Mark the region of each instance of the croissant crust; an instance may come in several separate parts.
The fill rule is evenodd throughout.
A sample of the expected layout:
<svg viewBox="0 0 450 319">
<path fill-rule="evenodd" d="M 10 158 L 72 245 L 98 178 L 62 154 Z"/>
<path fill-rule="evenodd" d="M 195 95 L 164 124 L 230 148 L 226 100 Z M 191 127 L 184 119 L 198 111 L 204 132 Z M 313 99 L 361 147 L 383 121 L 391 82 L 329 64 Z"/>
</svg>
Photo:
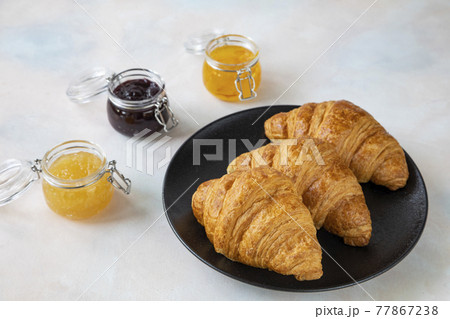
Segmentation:
<svg viewBox="0 0 450 319">
<path fill-rule="evenodd" d="M 331 144 L 317 139 L 300 138 L 295 140 L 285 141 L 278 144 L 272 143 L 247 153 L 242 154 L 230 163 L 227 169 L 229 173 L 239 170 L 244 170 L 267 165 L 279 171 L 292 179 L 296 191 L 311 213 L 315 225 L 318 230 L 323 226 L 326 230 L 343 238 L 346 244 L 356 246 L 364 246 L 368 244 L 371 237 L 372 228 L 370 214 L 360 185 L 349 168 L 344 165 Z"/>
<path fill-rule="evenodd" d="M 294 275 L 297 280 L 311 280 L 322 277 L 321 254 L 321 248 L 317 240 L 315 228 L 309 212 L 294 191 L 292 180 L 270 167 L 261 167 L 245 171 L 238 171 L 225 175 L 221 178 L 208 181 L 199 186 L 192 199 L 192 206 L 194 214 L 199 223 L 205 227 L 206 234 L 217 252 L 232 260 L 256 267 L 265 268 L 286 275 Z"/>
<path fill-rule="evenodd" d="M 304 136 L 309 136 L 322 139 L 334 145 L 343 162 L 350 168 L 361 183 L 371 181 L 376 184 L 385 186 L 392 190 L 396 190 L 405 186 L 409 175 L 404 152 L 396 139 L 389 134 L 368 112 L 348 101 L 342 100 L 340 101 L 331 101 L 320 103 L 308 103 L 287 113 L 279 113 L 268 119 L 265 123 L 266 136 L 271 139 L 277 139 L 294 138 Z"/>
</svg>

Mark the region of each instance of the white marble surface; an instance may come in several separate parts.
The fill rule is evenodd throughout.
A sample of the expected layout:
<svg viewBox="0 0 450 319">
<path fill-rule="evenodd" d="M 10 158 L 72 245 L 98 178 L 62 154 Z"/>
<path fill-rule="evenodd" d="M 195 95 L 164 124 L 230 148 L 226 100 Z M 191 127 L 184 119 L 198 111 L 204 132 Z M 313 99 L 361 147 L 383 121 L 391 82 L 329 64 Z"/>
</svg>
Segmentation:
<svg viewBox="0 0 450 319">
<path fill-rule="evenodd" d="M 127 197 L 117 192 L 107 212 L 91 220 L 80 222 L 69 221 L 51 212 L 45 203 L 40 186 L 36 185 L 19 200 L 0 208 L 0 300 L 73 300 L 142 300 L 370 300 L 369 296 L 357 286 L 330 292 L 301 294 L 272 291 L 250 286 L 219 274 L 194 257 L 176 238 L 162 214 L 161 189 L 166 166 L 151 176 L 125 166 L 125 147 L 127 139 L 114 131 L 107 122 L 104 97 L 88 105 L 74 105 L 65 97 L 65 90 L 74 73 L 91 66 L 102 65 L 118 71 L 141 65 L 159 71 L 165 78 L 173 107 L 182 124 L 170 135 L 172 151 L 199 128 L 224 115 L 256 106 L 272 104 L 301 104 L 306 102 L 345 98 L 362 106 L 371 113 L 396 137 L 418 165 L 426 182 L 429 198 L 429 216 L 423 236 L 415 248 L 402 262 L 386 273 L 361 285 L 377 300 L 426 300 L 449 299 L 449 240 L 450 174 L 448 169 L 450 136 L 450 28 L 450 3 L 446 0 L 378 0 L 364 15 L 360 16 L 374 1 L 370 0 L 315 1 L 234 1 L 215 3 L 208 1 L 78 1 L 88 14 L 74 1 L 32 1 L 5 0 L 0 3 L 0 161 L 10 157 L 30 159 L 42 156 L 51 146 L 68 139 L 89 139 L 103 146 L 110 159 L 116 159 L 123 173 L 133 180 L 133 193 Z M 263 79 L 258 99 L 248 104 L 223 103 L 208 94 L 201 81 L 202 58 L 185 53 L 183 43 L 189 34 L 213 27 L 251 36 L 260 45 Z M 302 73 L 303 75 L 284 95 L 280 96 Z M 121 48 L 106 34 L 105 30 L 120 44 Z"/>
</svg>

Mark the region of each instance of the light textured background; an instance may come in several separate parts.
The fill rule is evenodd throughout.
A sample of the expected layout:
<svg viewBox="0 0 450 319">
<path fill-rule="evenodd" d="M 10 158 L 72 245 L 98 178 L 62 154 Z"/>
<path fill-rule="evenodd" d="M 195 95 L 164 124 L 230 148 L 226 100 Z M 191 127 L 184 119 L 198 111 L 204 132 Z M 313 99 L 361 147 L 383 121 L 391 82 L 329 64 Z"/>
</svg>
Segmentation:
<svg viewBox="0 0 450 319">
<path fill-rule="evenodd" d="M 201 127 L 222 116 L 252 107 L 272 104 L 300 75 L 305 74 L 276 103 L 295 104 L 344 98 L 364 107 L 396 137 L 418 165 L 426 182 L 430 201 L 429 216 L 423 236 L 415 248 L 402 262 L 386 273 L 363 284 L 364 289 L 378 300 L 449 299 L 449 240 L 450 174 L 448 170 L 450 134 L 450 59 L 450 3 L 445 0 L 378 0 L 364 15 L 360 16 L 374 1 L 370 0 L 313 1 L 136 1 L 79 1 L 80 5 L 102 25 L 104 31 L 73 1 L 9 1 L 0 2 L 0 161 L 10 157 L 28 159 L 40 157 L 53 145 L 69 139 L 89 139 L 103 146 L 110 159 L 116 159 L 122 172 L 133 180 L 133 193 L 127 197 L 117 192 L 107 212 L 88 221 L 72 222 L 52 213 L 46 205 L 38 183 L 19 200 L 0 208 L 0 300 L 110 299 L 181 300 L 370 300 L 369 296 L 357 286 L 331 292 L 302 294 L 272 291 L 250 286 L 229 278 L 211 269 L 187 251 L 174 235 L 162 213 L 161 188 L 166 166 L 151 176 L 125 166 L 125 137 L 115 132 L 106 121 L 105 96 L 88 105 L 74 105 L 64 94 L 69 82 L 80 70 L 100 64 L 116 71 L 141 65 L 158 71 L 165 78 L 172 105 L 181 123 L 171 135 L 172 154 L 185 139 Z M 219 101 L 206 91 L 201 80 L 202 57 L 187 54 L 182 46 L 188 35 L 214 27 L 250 36 L 260 45 L 263 79 L 257 100 L 244 104 L 232 104 Z M 117 46 L 104 30 L 108 32 L 128 53 Z M 155 225 L 139 237 L 155 221 Z"/>
</svg>

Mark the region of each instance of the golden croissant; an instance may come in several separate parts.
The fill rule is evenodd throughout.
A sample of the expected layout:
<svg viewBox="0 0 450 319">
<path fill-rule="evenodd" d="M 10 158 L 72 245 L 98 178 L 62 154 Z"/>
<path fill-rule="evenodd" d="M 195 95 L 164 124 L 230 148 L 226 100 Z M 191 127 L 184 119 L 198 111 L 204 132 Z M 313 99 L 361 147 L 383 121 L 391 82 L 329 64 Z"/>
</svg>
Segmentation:
<svg viewBox="0 0 450 319">
<path fill-rule="evenodd" d="M 331 101 L 320 103 L 309 103 L 285 113 L 280 113 L 273 116 L 265 122 L 265 133 L 268 138 L 273 139 L 295 138 L 302 136 L 309 136 L 325 140 L 334 145 L 343 162 L 350 168 L 361 183 L 371 181 L 376 184 L 385 186 L 394 191 L 405 186 L 409 175 L 404 152 L 399 144 L 369 113 L 350 102 L 342 100 L 340 101 Z"/>
<path fill-rule="evenodd" d="M 343 238 L 346 244 L 354 246 L 364 246 L 369 243 L 372 229 L 370 216 L 361 187 L 351 170 L 343 164 L 332 145 L 321 140 L 309 138 L 299 138 L 276 144 L 272 143 L 247 153 L 241 155 L 231 162 L 227 169 L 229 173 L 239 170 L 249 169 L 266 165 L 276 169 L 292 179 L 298 196 L 302 197 L 304 203 L 311 213 L 315 225 L 318 230 L 323 226 L 326 230 Z"/>
<path fill-rule="evenodd" d="M 295 192 L 291 179 L 276 170 L 269 167 L 261 167 L 255 169 L 240 171 L 225 175 L 221 178 L 204 182 L 198 188 L 192 198 L 192 208 L 197 221 L 204 226 L 207 236 L 217 252 L 232 260 L 255 267 L 268 269 L 286 275 L 294 275 L 297 280 L 311 280 L 322 277 L 321 248 L 317 240 L 315 228 L 310 214 Z"/>
</svg>

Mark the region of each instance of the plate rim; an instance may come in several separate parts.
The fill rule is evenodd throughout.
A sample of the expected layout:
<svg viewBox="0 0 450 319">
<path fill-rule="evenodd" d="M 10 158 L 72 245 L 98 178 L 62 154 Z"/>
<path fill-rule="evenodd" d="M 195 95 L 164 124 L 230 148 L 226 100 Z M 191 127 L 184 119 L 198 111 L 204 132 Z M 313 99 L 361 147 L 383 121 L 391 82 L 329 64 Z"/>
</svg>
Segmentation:
<svg viewBox="0 0 450 319">
<path fill-rule="evenodd" d="M 180 242 L 198 259 L 211 268 L 225 276 L 246 284 L 270 290 L 300 293 L 312 293 L 332 291 L 346 288 L 361 284 L 381 275 L 390 270 L 400 263 L 412 251 L 419 241 L 427 224 L 429 204 L 427 188 L 422 174 L 410 155 L 402 148 L 406 157 L 410 159 L 411 164 L 417 172 L 419 179 L 423 184 L 425 200 L 424 219 L 419 230 L 416 234 L 416 238 L 410 246 L 390 264 L 382 269 L 361 279 L 355 280 L 351 282 L 342 285 L 319 288 L 308 289 L 281 287 L 269 285 L 244 279 L 236 276 L 210 263 L 197 254 L 180 236 L 171 221 L 169 216 L 168 211 L 174 204 L 173 202 L 167 209 L 165 199 L 165 190 L 168 172 L 173 164 L 173 160 L 187 143 L 193 139 L 193 137 L 218 122 L 230 117 L 243 113 L 260 109 L 269 111 L 268 110 L 274 107 L 300 107 L 303 105 L 293 104 L 278 104 L 280 105 L 261 106 L 247 109 L 228 114 L 213 121 L 200 128 L 188 137 L 179 147 L 170 161 L 165 173 L 162 186 L 162 199 L 165 216 L 170 227 Z M 224 258 L 228 257 L 216 252 Z M 263 269 L 268 271 L 268 269 Z M 252 267 L 247 265 L 245 266 Z"/>
</svg>

